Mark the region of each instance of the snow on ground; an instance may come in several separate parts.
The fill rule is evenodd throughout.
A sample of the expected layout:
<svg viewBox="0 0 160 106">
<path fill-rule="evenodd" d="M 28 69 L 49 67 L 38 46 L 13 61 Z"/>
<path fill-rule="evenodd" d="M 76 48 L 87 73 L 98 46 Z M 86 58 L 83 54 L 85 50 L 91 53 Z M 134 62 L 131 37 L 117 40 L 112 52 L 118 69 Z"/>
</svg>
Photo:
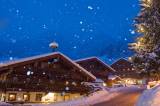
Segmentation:
<svg viewBox="0 0 160 106">
<path fill-rule="evenodd" d="M 155 86 L 154 88 L 144 91 L 142 95 L 140 97 L 136 105 L 137 106 L 160 106 L 160 85 Z"/>
<path fill-rule="evenodd" d="M 137 87 L 122 87 L 118 88 L 113 88 L 108 90 L 108 87 L 107 90 L 103 90 L 99 91 L 93 93 L 88 96 L 84 97 L 74 100 L 63 102 L 56 103 L 52 104 L 45 105 L 43 104 L 39 105 L 41 104 L 35 104 L 31 106 L 88 106 L 102 102 L 109 100 L 120 94 L 121 94 L 122 91 L 134 91 L 132 90 L 137 89 Z"/>
<path fill-rule="evenodd" d="M 0 102 L 0 106 L 14 106 L 10 104 L 9 103 L 1 102 Z"/>
</svg>

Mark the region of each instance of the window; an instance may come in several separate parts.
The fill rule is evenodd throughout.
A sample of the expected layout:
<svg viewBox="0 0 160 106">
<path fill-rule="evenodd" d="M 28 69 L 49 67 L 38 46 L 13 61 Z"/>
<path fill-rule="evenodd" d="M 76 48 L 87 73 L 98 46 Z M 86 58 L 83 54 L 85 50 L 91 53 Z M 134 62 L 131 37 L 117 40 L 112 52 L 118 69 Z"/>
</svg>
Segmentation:
<svg viewBox="0 0 160 106">
<path fill-rule="evenodd" d="M 28 94 L 23 94 L 23 100 L 25 101 L 29 101 L 30 99 L 30 95 Z"/>
<path fill-rule="evenodd" d="M 64 101 L 70 100 L 70 96 L 68 95 L 64 95 Z"/>
<path fill-rule="evenodd" d="M 10 101 L 16 101 L 16 93 L 10 93 L 8 99 Z"/>
<path fill-rule="evenodd" d="M 42 94 L 36 94 L 36 101 L 41 101 L 42 99 Z"/>
</svg>

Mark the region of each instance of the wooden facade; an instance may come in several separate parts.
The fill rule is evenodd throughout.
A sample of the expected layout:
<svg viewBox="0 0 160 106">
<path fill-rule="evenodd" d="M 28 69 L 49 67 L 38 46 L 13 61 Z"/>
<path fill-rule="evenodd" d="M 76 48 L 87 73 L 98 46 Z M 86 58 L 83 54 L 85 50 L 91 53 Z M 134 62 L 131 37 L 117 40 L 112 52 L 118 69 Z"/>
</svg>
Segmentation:
<svg viewBox="0 0 160 106">
<path fill-rule="evenodd" d="M 33 57 L 20 60 L 7 63 L 1 65 L 0 68 L 0 90 L 1 94 L 0 96 L 2 101 L 12 102 L 16 102 L 18 101 L 17 96 L 15 100 L 15 96 L 20 95 L 21 95 L 21 99 L 24 98 L 30 98 L 26 95 L 28 94 L 30 95 L 36 93 L 32 97 L 38 95 L 37 93 L 42 94 L 40 98 L 41 98 L 49 93 L 53 93 L 55 95 L 61 95 L 61 94 L 67 98 L 67 96 L 63 95 L 64 93 L 68 95 L 74 94 L 78 95 L 85 94 L 91 90 L 92 89 L 88 87 L 83 84 L 83 82 L 91 82 L 95 81 L 96 77 L 80 66 L 64 55 L 58 52 L 56 53 L 51 53 L 43 55 Z M 25 102 L 36 102 L 36 100 L 29 99 Z"/>
<path fill-rule="evenodd" d="M 96 57 L 90 57 L 92 58 L 88 58 L 75 61 L 81 66 L 87 70 L 95 76 L 97 77 L 95 78 L 101 79 L 106 82 L 108 80 L 108 76 L 113 73 L 114 73 L 115 70 L 108 65 L 106 64 L 102 61 Z"/>
<path fill-rule="evenodd" d="M 114 74 L 124 79 L 126 79 L 126 81 L 130 82 L 134 82 L 135 84 L 138 83 L 142 83 L 142 80 L 140 79 L 142 79 L 139 74 L 137 70 L 135 70 L 132 64 L 132 63 L 127 60 L 122 58 L 122 59 L 117 60 L 117 61 L 110 66 L 114 69 L 115 69 L 115 70 Z"/>
</svg>

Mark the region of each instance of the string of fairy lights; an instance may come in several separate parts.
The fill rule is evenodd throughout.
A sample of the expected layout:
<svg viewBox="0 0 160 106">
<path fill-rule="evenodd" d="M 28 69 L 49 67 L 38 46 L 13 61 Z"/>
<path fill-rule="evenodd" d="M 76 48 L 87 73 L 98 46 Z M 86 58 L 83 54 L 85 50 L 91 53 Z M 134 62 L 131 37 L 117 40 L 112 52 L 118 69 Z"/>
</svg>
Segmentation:
<svg viewBox="0 0 160 106">
<path fill-rule="evenodd" d="M 137 51 L 141 52 L 145 46 L 144 41 L 145 43 L 145 37 L 144 39 L 145 34 L 149 33 L 148 32 L 147 29 L 147 25 L 144 23 L 139 23 L 134 25 L 136 28 L 136 32 L 141 35 L 143 36 L 141 36 L 136 39 L 136 43 L 130 43 L 129 45 L 129 49 L 133 50 L 137 50 L 135 51 L 139 52 Z M 141 4 L 140 4 L 143 9 L 141 10 L 144 11 L 146 9 L 150 8 L 152 5 L 152 0 L 140 0 Z"/>
</svg>

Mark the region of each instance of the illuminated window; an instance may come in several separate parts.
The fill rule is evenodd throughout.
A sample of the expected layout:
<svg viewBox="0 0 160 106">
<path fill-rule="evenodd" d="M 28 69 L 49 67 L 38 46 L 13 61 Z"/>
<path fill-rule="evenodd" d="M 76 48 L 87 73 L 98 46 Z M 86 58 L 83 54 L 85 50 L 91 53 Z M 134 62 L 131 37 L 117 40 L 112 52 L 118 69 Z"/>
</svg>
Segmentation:
<svg viewBox="0 0 160 106">
<path fill-rule="evenodd" d="M 68 95 L 64 95 L 64 101 L 70 100 L 70 96 Z"/>
<path fill-rule="evenodd" d="M 10 101 L 16 101 L 16 93 L 10 93 L 8 99 Z"/>
<path fill-rule="evenodd" d="M 25 101 L 29 101 L 30 99 L 30 95 L 28 94 L 23 94 L 23 100 Z"/>
<path fill-rule="evenodd" d="M 44 95 L 41 94 L 36 94 L 36 101 L 41 101 L 42 100 L 42 96 Z"/>
</svg>

